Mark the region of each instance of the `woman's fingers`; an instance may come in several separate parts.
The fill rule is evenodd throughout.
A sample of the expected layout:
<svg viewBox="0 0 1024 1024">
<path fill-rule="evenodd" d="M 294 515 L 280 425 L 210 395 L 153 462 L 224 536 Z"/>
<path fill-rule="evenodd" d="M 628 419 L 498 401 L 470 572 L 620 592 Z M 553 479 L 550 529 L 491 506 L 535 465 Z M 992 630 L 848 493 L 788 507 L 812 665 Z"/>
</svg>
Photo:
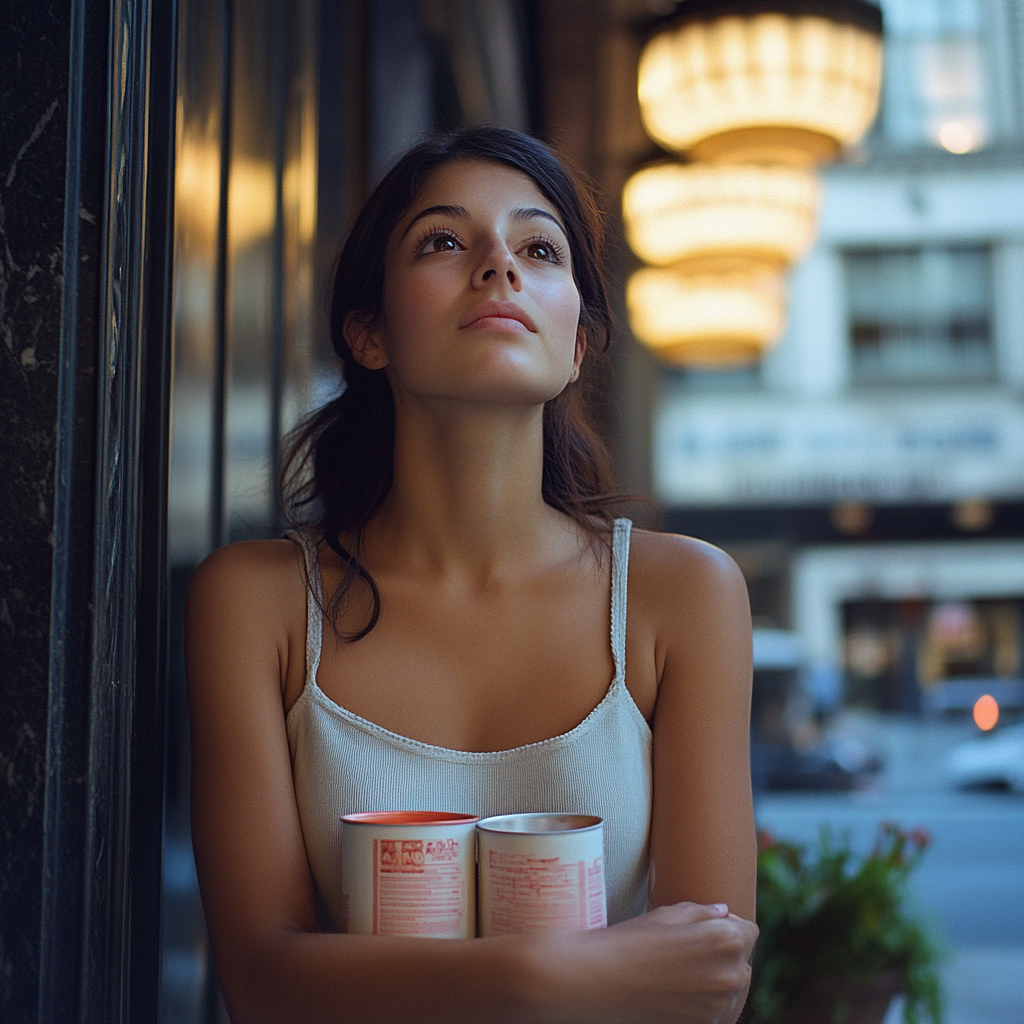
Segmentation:
<svg viewBox="0 0 1024 1024">
<path fill-rule="evenodd" d="M 592 951 L 598 953 L 596 974 L 589 973 L 589 996 L 598 996 L 588 1021 L 673 1022 L 680 1024 L 733 1024 L 741 1011 L 750 978 L 750 957 L 758 932 L 755 925 L 733 914 L 722 904 L 705 905 L 686 902 L 660 907 L 638 918 L 612 926 L 601 935 L 588 933 Z"/>
<path fill-rule="evenodd" d="M 681 902 L 659 907 L 647 914 L 632 920 L 636 922 L 645 922 L 669 924 L 686 924 L 715 919 L 726 919 L 729 915 L 729 910 L 726 904 L 721 903 L 708 905 L 688 902 Z"/>
<path fill-rule="evenodd" d="M 683 902 L 661 907 L 629 922 L 640 927 L 697 925 L 707 922 L 721 922 L 723 927 L 714 928 L 713 932 L 721 942 L 730 947 L 735 946 L 737 954 L 749 959 L 759 933 L 756 924 L 731 913 L 725 904 L 714 904 L 708 905 Z"/>
</svg>

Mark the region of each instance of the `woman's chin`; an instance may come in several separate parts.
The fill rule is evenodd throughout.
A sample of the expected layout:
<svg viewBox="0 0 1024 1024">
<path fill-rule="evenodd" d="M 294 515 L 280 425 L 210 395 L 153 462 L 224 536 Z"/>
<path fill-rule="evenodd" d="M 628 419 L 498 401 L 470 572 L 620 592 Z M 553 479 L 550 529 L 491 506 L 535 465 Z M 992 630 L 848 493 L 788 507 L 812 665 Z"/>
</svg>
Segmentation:
<svg viewBox="0 0 1024 1024">
<path fill-rule="evenodd" d="M 463 364 L 432 380 L 410 381 L 405 388 L 411 396 L 502 407 L 540 406 L 558 395 L 567 385 L 572 369 L 571 365 L 556 370 L 549 366 L 538 367 L 530 360 L 521 358 L 515 353 L 496 353 L 492 351 L 468 365 Z"/>
<path fill-rule="evenodd" d="M 446 389 L 443 396 L 460 403 L 480 407 L 481 411 L 506 409 L 521 411 L 533 408 L 540 410 L 546 402 L 556 397 L 563 390 L 565 385 L 542 381 L 498 380 L 491 378 L 468 383 L 463 387 Z"/>
</svg>

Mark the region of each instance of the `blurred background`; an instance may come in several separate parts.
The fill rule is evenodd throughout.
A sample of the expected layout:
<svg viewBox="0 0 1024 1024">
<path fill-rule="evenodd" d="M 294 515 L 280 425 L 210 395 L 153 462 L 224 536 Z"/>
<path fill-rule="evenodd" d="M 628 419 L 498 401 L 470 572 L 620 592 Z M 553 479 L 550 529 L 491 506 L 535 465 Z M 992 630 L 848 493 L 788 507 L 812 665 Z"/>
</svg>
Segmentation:
<svg viewBox="0 0 1024 1024">
<path fill-rule="evenodd" d="M 866 849 L 880 820 L 928 828 L 934 839 L 915 878 L 915 893 L 952 951 L 945 970 L 951 1024 L 1020 1024 L 1024 1019 L 1024 410 L 1024 5 L 1018 0 L 883 0 L 883 50 L 859 49 L 839 85 L 860 97 L 862 125 L 807 129 L 815 114 L 804 111 L 803 132 L 766 142 L 725 123 L 714 130 L 743 150 L 709 149 L 658 121 L 657 89 L 714 102 L 680 71 L 667 88 L 654 67 L 642 113 L 637 73 L 647 40 L 687 28 L 687 3 L 598 0 L 178 0 L 169 554 L 172 669 L 166 791 L 160 1017 L 166 1024 L 217 1020 L 222 1014 L 207 949 L 188 837 L 188 739 L 181 656 L 183 596 L 191 570 L 213 548 L 230 540 L 279 534 L 282 520 L 273 489 L 280 438 L 301 414 L 335 394 L 341 382 L 326 334 L 323 297 L 333 256 L 367 193 L 397 153 L 429 130 L 483 120 L 505 123 L 547 139 L 597 184 L 612 235 L 609 266 L 619 320 L 610 358 L 591 362 L 587 380 L 624 489 L 654 497 L 665 528 L 718 543 L 736 559 L 748 580 L 755 626 L 752 763 L 758 823 L 778 837 L 811 842 L 826 822 Z M 705 217 L 721 226 L 740 209 L 732 236 L 666 255 L 644 247 L 642 218 Z M 623 188 L 646 167 L 683 171 L 669 191 L 623 214 Z M 867 46 L 879 34 L 856 4 L 819 4 Z M 646 324 L 644 309 L 670 307 L 677 294 L 684 323 Z M 643 284 L 669 288 L 668 299 L 635 298 Z M 739 180 L 751 168 L 783 177 Z M 692 38 L 672 42 L 681 61 Z M 782 213 L 761 210 L 785 194 Z"/>
</svg>

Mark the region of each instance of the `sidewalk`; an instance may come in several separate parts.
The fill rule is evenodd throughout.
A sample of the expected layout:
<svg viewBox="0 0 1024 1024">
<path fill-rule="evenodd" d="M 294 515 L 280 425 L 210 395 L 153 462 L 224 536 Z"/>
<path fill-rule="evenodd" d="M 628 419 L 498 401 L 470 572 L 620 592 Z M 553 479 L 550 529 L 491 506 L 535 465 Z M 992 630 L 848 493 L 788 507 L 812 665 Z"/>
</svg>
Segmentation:
<svg viewBox="0 0 1024 1024">
<path fill-rule="evenodd" d="M 946 1024 L 1024 1024 L 1024 947 L 991 947 L 974 946 L 958 948 L 942 974 L 946 1001 Z M 892 1003 L 883 1024 L 902 1024 L 902 1004 L 899 998 Z"/>
</svg>

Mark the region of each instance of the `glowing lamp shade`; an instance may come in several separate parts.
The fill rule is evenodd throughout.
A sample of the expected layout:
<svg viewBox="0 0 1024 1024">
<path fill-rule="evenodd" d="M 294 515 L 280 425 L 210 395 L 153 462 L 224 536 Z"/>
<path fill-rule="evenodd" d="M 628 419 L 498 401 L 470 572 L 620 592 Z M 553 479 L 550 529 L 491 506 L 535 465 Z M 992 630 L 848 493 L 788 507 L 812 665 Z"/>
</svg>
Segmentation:
<svg viewBox="0 0 1024 1024">
<path fill-rule="evenodd" d="M 754 165 L 663 164 L 643 169 L 630 178 L 623 191 L 623 210 L 628 243 L 640 258 L 656 267 L 674 264 L 691 272 L 781 269 L 803 256 L 814 240 L 820 186 L 814 173 L 802 168 Z"/>
<path fill-rule="evenodd" d="M 781 278 L 775 274 L 689 277 L 673 269 L 643 268 L 634 273 L 628 282 L 626 295 L 631 327 L 635 336 L 666 362 L 681 365 L 726 366 L 753 362 L 780 337 L 785 325 L 784 292 Z"/>
<path fill-rule="evenodd" d="M 730 5 L 723 3 L 688 4 L 690 21 L 668 26 L 649 41 L 641 56 L 638 77 L 640 107 L 647 133 L 661 145 L 699 160 L 807 165 L 835 158 L 841 146 L 858 142 L 873 121 L 878 105 L 882 73 L 881 18 L 877 8 L 863 0 L 848 0 L 843 9 L 860 12 L 860 25 L 823 16 L 794 16 L 778 13 L 717 16 Z M 708 20 L 691 20 L 703 7 L 708 10 Z"/>
</svg>

